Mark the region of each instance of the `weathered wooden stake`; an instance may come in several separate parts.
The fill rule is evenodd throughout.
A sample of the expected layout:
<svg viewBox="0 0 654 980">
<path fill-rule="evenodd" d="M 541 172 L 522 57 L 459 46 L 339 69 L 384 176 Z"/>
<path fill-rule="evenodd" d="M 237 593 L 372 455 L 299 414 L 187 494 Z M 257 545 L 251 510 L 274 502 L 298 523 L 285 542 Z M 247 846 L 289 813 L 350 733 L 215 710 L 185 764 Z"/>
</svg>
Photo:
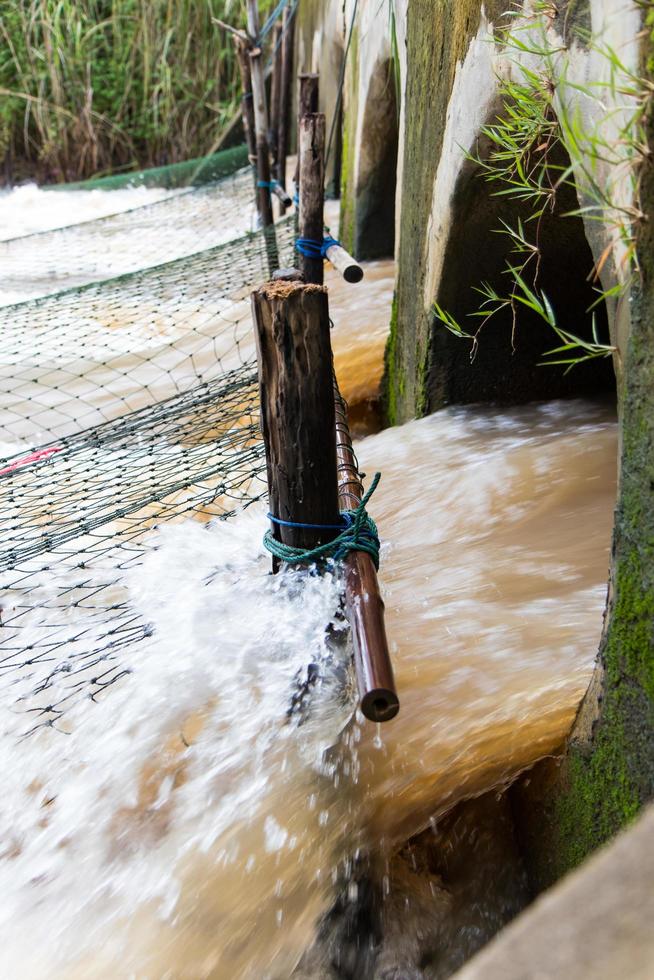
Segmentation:
<svg viewBox="0 0 654 980">
<path fill-rule="evenodd" d="M 361 709 L 367 719 L 378 722 L 390 720 L 399 712 L 399 705 L 384 623 L 384 605 L 379 589 L 376 570 L 371 556 L 364 552 L 350 552 L 344 560 L 346 614 L 351 627 L 355 666 Z M 339 498 L 340 510 L 356 510 L 363 496 L 363 490 L 352 445 L 347 416 L 347 410 L 334 374 L 333 383 Z"/>
<path fill-rule="evenodd" d="M 248 52 L 250 63 L 256 137 L 257 198 L 259 214 L 263 228 L 273 224 L 273 215 L 270 188 L 270 164 L 268 140 L 267 136 L 268 120 L 265 81 L 261 49 L 253 45 Z M 257 0 L 248 0 L 247 10 L 248 20 L 248 32 L 253 40 L 257 38 L 259 33 L 259 21 Z"/>
<path fill-rule="evenodd" d="M 250 62 L 247 43 L 236 36 L 234 42 L 239 66 L 242 88 L 242 109 L 243 123 L 250 162 L 254 166 L 256 166 L 256 144 L 254 110 L 251 80 Z"/>
<path fill-rule="evenodd" d="M 278 149 L 275 170 L 276 179 L 281 187 L 286 188 L 286 174 L 287 158 L 289 147 L 289 131 L 291 88 L 294 48 L 295 11 L 287 7 L 284 12 L 283 27 L 282 56 L 282 63 L 279 104 Z M 283 203 L 280 208 L 281 214 L 285 213 L 286 207 Z"/>
<path fill-rule="evenodd" d="M 299 186 L 300 176 L 299 172 L 300 162 L 300 134 L 301 120 L 307 115 L 318 112 L 319 102 L 319 75 L 312 73 L 300 73 L 298 77 L 299 83 L 297 129 L 297 156 L 294 180 L 296 190 L 299 194 Z"/>
<path fill-rule="evenodd" d="M 315 73 L 301 73 L 298 75 L 299 83 L 298 124 L 298 134 L 301 120 L 307 115 L 319 112 L 319 75 Z"/>
<path fill-rule="evenodd" d="M 325 116 L 321 113 L 313 113 L 300 118 L 299 141 L 299 164 L 300 168 L 299 181 L 299 219 L 298 223 L 299 237 L 322 244 L 324 232 L 323 210 L 324 204 L 324 168 Z M 321 256 L 316 258 L 299 254 L 299 268 L 308 283 L 322 284 L 324 277 L 324 261 Z"/>
<path fill-rule="evenodd" d="M 281 35 L 282 25 L 278 23 L 273 27 L 272 44 L 272 69 L 270 89 L 269 142 L 273 168 L 277 162 L 278 154 L 279 114 L 281 88 L 282 56 Z"/>
<path fill-rule="evenodd" d="M 327 294 L 324 287 L 288 281 L 271 281 L 251 294 L 258 361 L 261 404 L 261 422 L 266 451 L 270 512 L 281 520 L 339 527 L 339 512 L 336 473 L 335 412 L 332 382 L 330 328 Z M 272 523 L 274 537 L 291 546 L 307 549 L 334 538 L 338 530 L 289 527 Z"/>
</svg>

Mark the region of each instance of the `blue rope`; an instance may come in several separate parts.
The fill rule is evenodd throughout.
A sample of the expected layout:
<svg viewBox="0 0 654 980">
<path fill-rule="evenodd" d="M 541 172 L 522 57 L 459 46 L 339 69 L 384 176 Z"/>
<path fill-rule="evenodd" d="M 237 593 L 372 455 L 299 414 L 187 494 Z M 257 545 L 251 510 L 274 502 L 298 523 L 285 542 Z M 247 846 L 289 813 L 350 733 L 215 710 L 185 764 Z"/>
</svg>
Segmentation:
<svg viewBox="0 0 654 980">
<path fill-rule="evenodd" d="M 295 243 L 296 251 L 303 256 L 312 259 L 322 259 L 326 258 L 327 250 L 335 245 L 340 245 L 340 242 L 327 234 L 322 241 L 319 241 L 307 238 L 298 238 Z"/>
<path fill-rule="evenodd" d="M 289 0 L 279 0 L 279 2 L 270 15 L 259 32 L 259 36 L 256 40 L 256 45 L 258 48 L 272 28 L 275 22 L 289 2 Z"/>
<path fill-rule="evenodd" d="M 273 190 L 278 184 L 278 180 L 265 181 L 261 180 L 257 180 L 257 187 L 262 188 L 267 188 Z"/>
<path fill-rule="evenodd" d="M 330 541 L 311 549 L 294 548 L 275 539 L 271 530 L 266 532 L 263 542 L 264 546 L 273 556 L 286 563 L 299 564 L 310 564 L 320 559 L 331 558 L 337 562 L 342 561 L 350 552 L 357 551 L 368 553 L 378 570 L 380 545 L 376 524 L 366 511 L 366 505 L 378 485 L 381 474 L 376 473 L 370 488 L 356 509 L 342 512 L 341 516 L 343 523 L 341 533 Z M 291 526 L 321 528 L 321 526 L 299 524 L 272 518 L 275 522 Z"/>
<path fill-rule="evenodd" d="M 298 8 L 299 0 L 295 0 L 289 12 L 289 15 L 286 26 L 282 31 L 276 46 L 273 49 L 268 60 L 267 68 L 271 67 L 278 49 L 282 43 L 287 30 Z"/>
<path fill-rule="evenodd" d="M 322 530 L 342 530 L 345 525 L 343 521 L 339 525 L 323 524 L 318 524 L 295 522 L 283 520 L 274 516 L 270 512 L 266 515 L 270 521 L 278 525 L 295 528 Z"/>
</svg>

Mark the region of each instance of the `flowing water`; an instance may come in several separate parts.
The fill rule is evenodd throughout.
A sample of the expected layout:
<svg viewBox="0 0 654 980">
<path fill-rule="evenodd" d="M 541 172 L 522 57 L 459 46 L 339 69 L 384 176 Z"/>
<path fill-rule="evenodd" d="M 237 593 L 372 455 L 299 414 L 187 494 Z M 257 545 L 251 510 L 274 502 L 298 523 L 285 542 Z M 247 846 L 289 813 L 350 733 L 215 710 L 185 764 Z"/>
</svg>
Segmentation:
<svg viewBox="0 0 654 980">
<path fill-rule="evenodd" d="M 68 718 L 67 735 L 48 729 L 20 741 L 5 736 L 0 821 L 3 943 L 0 949 L 0 976 L 19 980 L 121 978 L 188 980 L 288 980 L 315 939 L 319 923 L 340 895 L 355 908 L 363 884 L 356 871 L 364 857 L 382 869 L 383 896 L 393 908 L 398 947 L 419 932 L 418 907 L 433 921 L 448 916 L 445 891 L 423 876 L 409 886 L 383 870 L 406 839 L 431 826 L 436 834 L 445 812 L 460 800 L 500 786 L 561 743 L 589 677 L 601 627 L 615 486 L 616 426 L 609 407 L 582 402 L 559 402 L 501 411 L 475 408 L 450 410 L 360 439 L 356 449 L 369 481 L 377 469 L 383 478 L 370 506 L 383 538 L 381 577 L 401 705 L 400 715 L 382 728 L 354 715 L 347 647 L 342 643 L 338 578 L 297 574 L 272 577 L 261 545 L 266 509 L 256 505 L 230 521 L 207 526 L 190 521 L 152 532 L 150 554 L 125 580 L 132 604 L 154 627 L 134 656 L 134 670 L 99 703 L 79 702 Z M 392 263 L 373 263 L 362 285 L 349 288 L 330 280 L 335 354 L 341 384 L 363 427 L 374 411 L 392 289 Z M 326 980 L 333 975 L 319 957 L 305 957 L 298 975 Z M 3 731 L 13 730 L 17 689 L 3 699 Z M 401 978 L 446 976 L 425 964 L 423 972 L 387 974 Z M 459 930 L 456 941 L 476 945 Z"/>
</svg>

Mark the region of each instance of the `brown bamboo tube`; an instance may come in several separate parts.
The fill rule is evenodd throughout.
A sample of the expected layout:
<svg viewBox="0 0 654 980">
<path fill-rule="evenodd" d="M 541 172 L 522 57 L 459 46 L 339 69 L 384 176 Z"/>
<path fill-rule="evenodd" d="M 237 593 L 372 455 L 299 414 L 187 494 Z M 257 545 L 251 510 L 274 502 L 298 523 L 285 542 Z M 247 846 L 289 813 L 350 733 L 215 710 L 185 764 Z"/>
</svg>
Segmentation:
<svg viewBox="0 0 654 980">
<path fill-rule="evenodd" d="M 350 552 L 344 562 L 346 615 L 351 626 L 355 668 L 361 709 L 365 717 L 374 722 L 388 721 L 398 714 L 399 705 L 384 622 L 384 605 L 379 589 L 376 570 L 371 556 L 363 552 Z M 333 380 L 339 500 L 341 510 L 355 510 L 363 498 L 363 489 L 351 440 L 347 417 L 347 409 L 334 376 Z"/>
</svg>

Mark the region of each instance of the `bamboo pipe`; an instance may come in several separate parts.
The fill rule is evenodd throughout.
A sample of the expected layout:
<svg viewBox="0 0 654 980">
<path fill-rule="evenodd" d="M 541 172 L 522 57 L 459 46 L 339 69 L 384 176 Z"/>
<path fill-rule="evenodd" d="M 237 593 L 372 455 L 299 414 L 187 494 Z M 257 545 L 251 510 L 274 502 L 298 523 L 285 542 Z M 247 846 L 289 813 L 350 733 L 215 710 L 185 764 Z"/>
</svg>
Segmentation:
<svg viewBox="0 0 654 980">
<path fill-rule="evenodd" d="M 399 700 L 396 689 L 384 623 L 384 605 L 380 592 L 375 566 L 370 555 L 364 552 L 350 552 L 344 561 L 346 614 L 351 627 L 355 669 L 362 713 L 369 721 L 380 722 L 391 720 L 399 712 Z M 333 380 L 335 411 L 336 446 L 339 504 L 341 510 L 355 510 L 363 498 L 363 489 L 352 444 L 347 417 L 347 409 L 334 375 Z"/>
<path fill-rule="evenodd" d="M 327 259 L 336 270 L 341 273 L 344 279 L 349 283 L 358 283 L 364 278 L 364 270 L 339 242 L 327 248 L 325 253 Z"/>
</svg>

